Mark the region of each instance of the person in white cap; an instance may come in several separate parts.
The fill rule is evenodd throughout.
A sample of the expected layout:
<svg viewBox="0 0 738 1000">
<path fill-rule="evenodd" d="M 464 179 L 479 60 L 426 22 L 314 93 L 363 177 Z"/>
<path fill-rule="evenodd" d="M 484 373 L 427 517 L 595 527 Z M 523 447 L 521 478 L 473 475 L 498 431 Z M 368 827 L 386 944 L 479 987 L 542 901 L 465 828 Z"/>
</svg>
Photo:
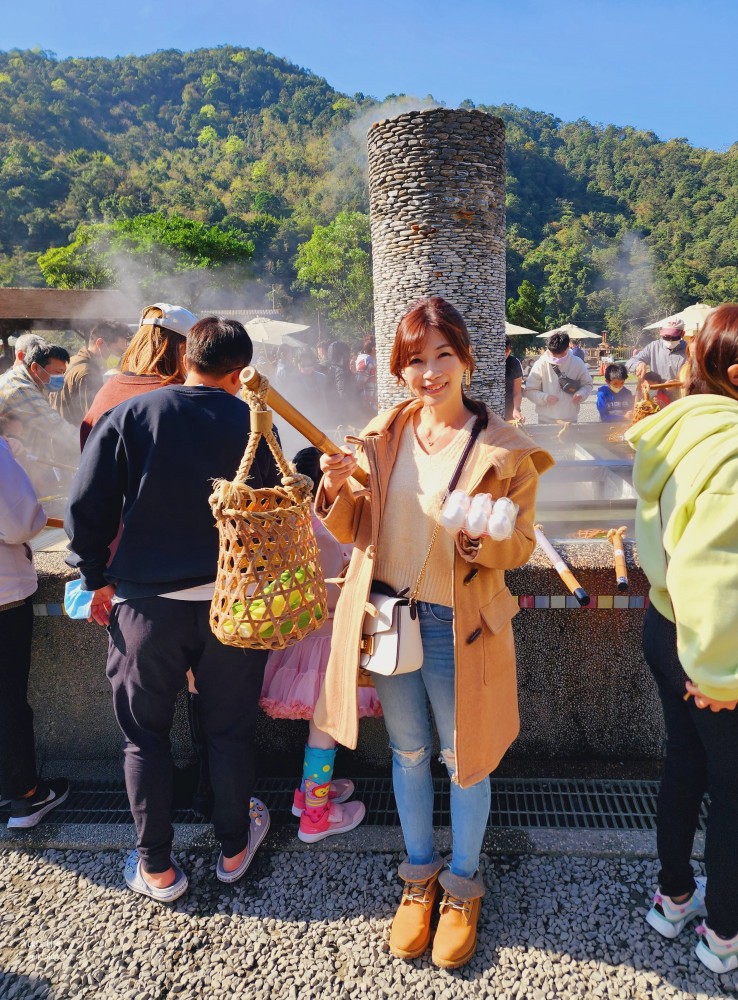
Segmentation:
<svg viewBox="0 0 738 1000">
<path fill-rule="evenodd" d="M 137 330 L 121 360 L 119 373 L 107 379 L 96 395 L 82 421 L 80 429 L 80 442 L 82 449 L 93 426 L 101 416 L 113 407 L 134 396 L 167 385 L 184 383 L 187 374 L 184 361 L 185 338 L 189 329 L 197 321 L 197 317 L 184 307 L 160 302 L 143 309 Z"/>
<path fill-rule="evenodd" d="M 626 367 L 640 379 L 649 371 L 655 373 L 664 382 L 679 378 L 679 373 L 687 358 L 687 351 L 684 339 L 684 322 L 678 319 L 665 323 L 660 329 L 658 338 L 644 347 L 628 360 Z"/>
</svg>

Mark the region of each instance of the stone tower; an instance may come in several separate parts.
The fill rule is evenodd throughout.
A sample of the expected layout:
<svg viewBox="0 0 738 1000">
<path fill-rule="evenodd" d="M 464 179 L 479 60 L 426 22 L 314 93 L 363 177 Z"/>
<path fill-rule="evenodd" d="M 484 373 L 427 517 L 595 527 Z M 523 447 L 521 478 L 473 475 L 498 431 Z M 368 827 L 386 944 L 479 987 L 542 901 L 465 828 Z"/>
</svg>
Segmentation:
<svg viewBox="0 0 738 1000">
<path fill-rule="evenodd" d="M 464 317 L 472 339 L 477 366 L 470 392 L 502 415 L 504 407 L 505 210 L 505 132 L 502 120 L 477 110 L 452 110 L 440 108 L 407 113 L 376 123 L 367 133 L 379 406 L 380 411 L 407 396 L 388 372 L 390 351 L 399 320 L 414 298 L 438 293 L 452 303 Z"/>
</svg>

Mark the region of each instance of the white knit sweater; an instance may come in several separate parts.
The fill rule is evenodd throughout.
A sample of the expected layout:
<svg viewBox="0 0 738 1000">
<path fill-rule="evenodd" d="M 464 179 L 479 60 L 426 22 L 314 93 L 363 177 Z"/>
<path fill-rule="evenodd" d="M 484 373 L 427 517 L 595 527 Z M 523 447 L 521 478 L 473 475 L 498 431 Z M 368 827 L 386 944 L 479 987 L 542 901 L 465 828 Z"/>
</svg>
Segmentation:
<svg viewBox="0 0 738 1000">
<path fill-rule="evenodd" d="M 440 514 L 442 500 L 469 438 L 474 421 L 473 416 L 444 448 L 433 454 L 426 453 L 418 442 L 411 419 L 407 421 L 390 479 L 381 523 L 376 561 L 375 577 L 398 591 L 407 588 L 412 591 L 429 548 L 435 525 Z M 453 538 L 443 529 L 439 529 L 417 599 L 451 607 L 453 602 L 452 592 Z M 467 471 L 473 463 L 470 454 L 456 488 L 464 490 Z"/>
</svg>

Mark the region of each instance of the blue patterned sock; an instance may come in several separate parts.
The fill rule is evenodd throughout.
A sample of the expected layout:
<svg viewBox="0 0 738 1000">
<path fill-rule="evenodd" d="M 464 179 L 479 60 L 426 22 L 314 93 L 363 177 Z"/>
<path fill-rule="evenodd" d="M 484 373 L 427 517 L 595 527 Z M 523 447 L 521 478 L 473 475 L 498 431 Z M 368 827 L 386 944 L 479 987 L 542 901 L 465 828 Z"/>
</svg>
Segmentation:
<svg viewBox="0 0 738 1000">
<path fill-rule="evenodd" d="M 306 745 L 303 767 L 303 775 L 301 787 L 305 795 L 306 808 L 317 808 L 325 804 L 328 798 L 336 753 L 336 748 L 330 749 L 317 748 Z"/>
</svg>

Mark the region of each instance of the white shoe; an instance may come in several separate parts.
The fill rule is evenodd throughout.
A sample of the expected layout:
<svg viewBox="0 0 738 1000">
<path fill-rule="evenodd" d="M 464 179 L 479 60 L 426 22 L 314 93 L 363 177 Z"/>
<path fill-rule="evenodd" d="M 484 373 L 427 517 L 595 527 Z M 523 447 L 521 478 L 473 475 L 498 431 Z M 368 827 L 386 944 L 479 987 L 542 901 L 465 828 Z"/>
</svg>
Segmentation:
<svg viewBox="0 0 738 1000">
<path fill-rule="evenodd" d="M 700 876 L 695 879 L 696 887 L 690 898 L 681 904 L 674 903 L 670 897 L 659 892 L 655 893 L 653 905 L 645 917 L 647 923 L 665 938 L 672 939 L 677 937 L 689 921 L 706 915 L 705 898 L 706 880 L 704 876 Z"/>
<path fill-rule="evenodd" d="M 722 939 L 703 922 L 696 930 L 700 938 L 695 950 L 697 956 L 706 967 L 717 974 L 723 974 L 738 969 L 738 933 L 731 939 Z"/>
</svg>

